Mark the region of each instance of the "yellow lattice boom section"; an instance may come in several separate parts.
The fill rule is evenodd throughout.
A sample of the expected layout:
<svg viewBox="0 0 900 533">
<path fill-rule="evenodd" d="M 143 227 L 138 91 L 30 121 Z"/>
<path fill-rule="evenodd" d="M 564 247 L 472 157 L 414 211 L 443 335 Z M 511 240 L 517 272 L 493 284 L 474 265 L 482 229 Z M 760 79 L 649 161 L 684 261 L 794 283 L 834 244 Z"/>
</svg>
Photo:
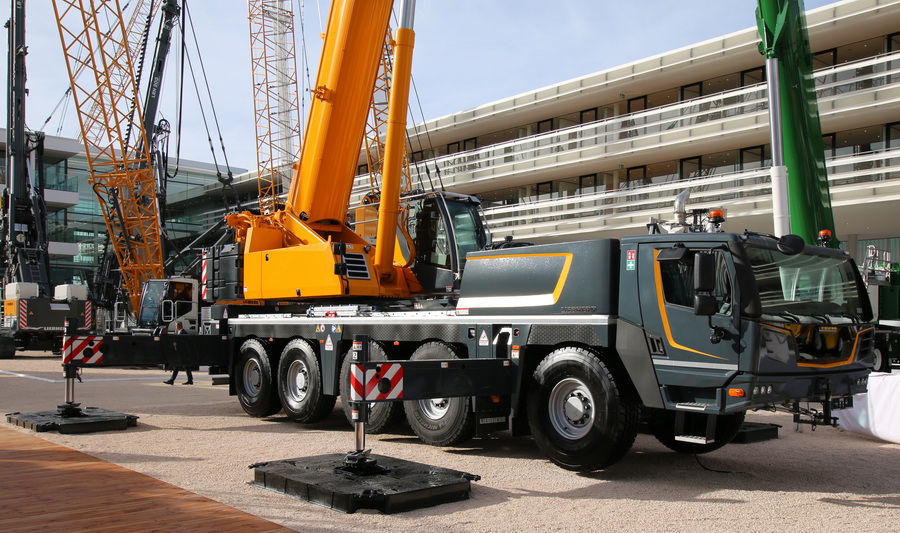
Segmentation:
<svg viewBox="0 0 900 533">
<path fill-rule="evenodd" d="M 121 8 L 117 0 L 54 0 L 54 9 L 91 177 L 90 182 L 95 191 L 122 274 L 124 286 L 133 309 L 138 308 L 143 283 L 147 280 L 164 276 L 163 262 L 156 191 L 138 96 L 138 91 Z"/>
</svg>

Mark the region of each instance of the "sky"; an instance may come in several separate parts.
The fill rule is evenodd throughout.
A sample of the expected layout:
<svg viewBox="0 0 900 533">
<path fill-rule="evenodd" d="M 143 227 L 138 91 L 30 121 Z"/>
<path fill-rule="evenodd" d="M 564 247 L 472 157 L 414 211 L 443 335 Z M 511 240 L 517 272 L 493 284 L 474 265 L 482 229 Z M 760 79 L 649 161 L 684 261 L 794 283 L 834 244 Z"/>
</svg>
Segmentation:
<svg viewBox="0 0 900 533">
<path fill-rule="evenodd" d="M 415 122 L 436 118 L 755 26 L 755 0 L 633 0 L 626 2 L 594 0 L 420 0 L 416 7 L 413 77 L 416 93 L 411 106 Z M 256 167 L 247 11 L 246 0 L 185 0 L 189 17 L 182 16 L 183 24 L 195 36 L 206 73 L 212 108 L 207 100 L 202 110 L 193 99 L 186 97 L 182 121 L 181 158 L 246 169 Z M 26 117 L 29 128 L 64 137 L 78 137 L 78 125 L 73 106 L 63 98 L 69 84 L 50 0 L 29 0 L 26 7 L 27 81 Z M 328 0 L 295 0 L 296 40 L 299 79 L 305 88 L 314 81 L 321 40 L 319 36 L 328 15 Z M 169 61 L 160 114 L 174 123 L 177 61 Z M 9 20 L 11 0 L 0 0 L 0 21 Z M 832 4 L 833 0 L 805 0 L 806 10 Z M 212 123 L 213 107 L 218 124 L 207 133 L 202 114 Z M 6 125 L 6 105 L 2 106 L 2 125 Z"/>
</svg>

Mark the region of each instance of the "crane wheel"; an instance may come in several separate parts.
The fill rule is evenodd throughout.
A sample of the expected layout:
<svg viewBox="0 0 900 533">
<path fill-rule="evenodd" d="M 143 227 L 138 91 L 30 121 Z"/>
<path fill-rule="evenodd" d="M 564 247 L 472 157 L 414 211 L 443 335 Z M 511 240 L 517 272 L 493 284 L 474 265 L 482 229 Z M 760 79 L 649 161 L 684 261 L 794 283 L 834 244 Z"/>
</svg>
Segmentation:
<svg viewBox="0 0 900 533">
<path fill-rule="evenodd" d="M 470 397 L 458 397 L 456 398 L 444 398 L 404 401 L 404 409 L 410 426 L 419 438 L 427 444 L 437 446 L 453 446 L 471 439 L 475 434 L 475 417 L 470 407 Z M 441 342 L 429 342 L 419 346 L 409 360 L 460 359 L 459 354 L 452 345 Z"/>
<path fill-rule="evenodd" d="M 607 364 L 593 351 L 578 347 L 563 347 L 548 354 L 538 365 L 534 372 L 528 395 L 528 419 L 536 443 L 543 453 L 557 465 L 568 470 L 587 472 L 607 467 L 625 455 L 635 440 L 639 419 L 638 403 L 629 388 L 617 382 Z"/>
<path fill-rule="evenodd" d="M 276 389 L 275 378 L 270 358 L 266 350 L 266 344 L 256 339 L 249 339 L 241 345 L 238 361 L 234 371 L 236 389 L 239 402 L 244 411 L 249 415 L 255 417 L 264 417 L 273 415 L 281 409 Z"/>
<path fill-rule="evenodd" d="M 282 408 L 289 418 L 302 423 L 310 423 L 322 420 L 333 411 L 336 401 L 336 396 L 323 394 L 323 382 L 319 362 L 312 344 L 304 339 L 293 339 L 287 344 L 282 352 L 278 367 L 277 390 Z"/>
</svg>

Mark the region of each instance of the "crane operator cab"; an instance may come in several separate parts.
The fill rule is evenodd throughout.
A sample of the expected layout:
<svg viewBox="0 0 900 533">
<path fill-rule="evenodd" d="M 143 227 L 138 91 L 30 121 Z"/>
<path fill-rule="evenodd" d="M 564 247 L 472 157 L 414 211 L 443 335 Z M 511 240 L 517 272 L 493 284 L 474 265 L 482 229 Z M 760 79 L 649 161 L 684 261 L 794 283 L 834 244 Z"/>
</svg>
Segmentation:
<svg viewBox="0 0 900 533">
<path fill-rule="evenodd" d="M 425 194 L 417 198 L 404 198 L 409 205 L 409 214 L 406 228 L 415 248 L 415 262 L 412 268 L 425 293 L 445 293 L 458 291 L 467 253 L 484 249 L 490 242 L 489 232 L 481 217 L 480 200 L 472 196 L 442 192 Z"/>
<path fill-rule="evenodd" d="M 165 332 L 174 333 L 176 322 L 182 322 L 185 329 L 191 333 L 196 333 L 199 315 L 198 292 L 198 282 L 190 278 L 155 279 L 149 280 L 145 283 L 142 291 L 140 308 L 137 314 L 137 330 L 149 333 L 159 334 Z"/>
</svg>

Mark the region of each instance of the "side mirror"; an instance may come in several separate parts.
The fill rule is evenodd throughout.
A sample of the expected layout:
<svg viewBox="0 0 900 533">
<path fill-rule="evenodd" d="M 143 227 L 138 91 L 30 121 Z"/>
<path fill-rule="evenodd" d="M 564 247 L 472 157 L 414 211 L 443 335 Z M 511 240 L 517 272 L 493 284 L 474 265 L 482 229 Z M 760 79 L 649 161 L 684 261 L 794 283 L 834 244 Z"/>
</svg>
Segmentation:
<svg viewBox="0 0 900 533">
<path fill-rule="evenodd" d="M 707 253 L 697 253 L 694 257 L 694 290 L 700 292 L 708 292 L 715 290 L 716 279 L 715 260 L 713 254 Z"/>
<path fill-rule="evenodd" d="M 787 234 L 780 237 L 777 242 L 776 246 L 778 250 L 786 255 L 795 255 L 803 251 L 805 244 L 804 240 L 800 236 L 792 234 Z"/>
<path fill-rule="evenodd" d="M 696 294 L 694 297 L 694 314 L 698 316 L 712 316 L 718 311 L 718 303 L 715 297 L 711 295 L 706 295 Z"/>
</svg>

